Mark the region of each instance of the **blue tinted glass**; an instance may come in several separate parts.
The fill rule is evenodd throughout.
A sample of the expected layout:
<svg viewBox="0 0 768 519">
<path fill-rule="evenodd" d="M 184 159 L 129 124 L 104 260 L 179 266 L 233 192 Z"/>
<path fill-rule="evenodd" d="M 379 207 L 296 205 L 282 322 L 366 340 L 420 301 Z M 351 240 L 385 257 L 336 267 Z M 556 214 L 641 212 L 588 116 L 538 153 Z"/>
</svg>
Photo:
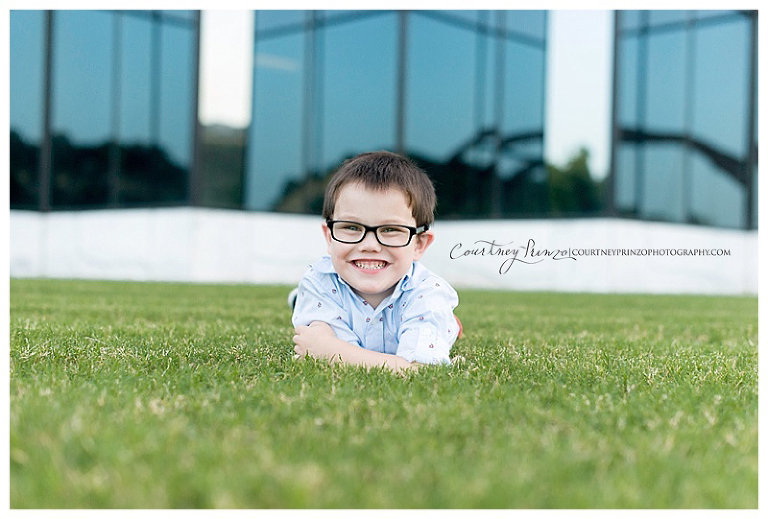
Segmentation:
<svg viewBox="0 0 768 519">
<path fill-rule="evenodd" d="M 516 33 L 539 39 L 544 39 L 546 34 L 546 11 L 528 10 L 514 10 L 506 12 L 506 20 L 507 30 Z"/>
<path fill-rule="evenodd" d="M 678 144 L 655 144 L 644 147 L 644 182 L 641 215 L 650 219 L 680 222 L 684 220 L 683 197 L 684 148 Z"/>
<path fill-rule="evenodd" d="M 631 30 L 639 28 L 641 26 L 643 18 L 642 11 L 634 10 L 620 10 L 622 11 L 617 11 L 619 19 L 618 21 L 620 30 Z"/>
<path fill-rule="evenodd" d="M 10 11 L 10 73 L 9 78 L 10 100 L 10 121 L 11 129 L 19 133 L 22 138 L 38 142 L 42 136 L 42 131 L 44 35 L 44 18 L 43 11 Z"/>
<path fill-rule="evenodd" d="M 272 29 L 280 27 L 299 25 L 304 24 L 306 12 L 301 10 L 261 10 L 256 12 L 255 21 L 257 31 Z"/>
<path fill-rule="evenodd" d="M 709 160 L 701 155 L 694 154 L 691 161 L 692 169 L 692 185 L 696 187 L 691 192 L 691 215 L 695 222 L 712 225 L 735 228 L 740 228 L 745 224 L 744 201 L 745 193 L 743 187 L 731 177 L 727 176 Z"/>
<path fill-rule="evenodd" d="M 9 153 L 10 201 L 11 207 L 31 207 L 37 203 L 39 156 L 39 148 L 42 137 L 43 115 L 43 100 L 44 18 L 43 11 L 10 11 L 10 53 L 9 58 L 10 128 L 11 132 Z"/>
<path fill-rule="evenodd" d="M 152 25 L 149 19 L 127 16 L 121 16 L 121 45 L 120 92 L 119 139 L 125 144 L 138 144 L 149 145 L 151 140 L 150 124 L 151 108 L 151 57 Z"/>
<path fill-rule="evenodd" d="M 496 38 L 477 32 L 473 37 L 476 43 L 473 112 L 473 135 L 479 136 L 481 132 L 489 130 L 497 124 L 496 100 L 495 89 L 494 59 L 497 45 L 503 43 L 502 39 Z M 486 168 L 492 165 L 496 159 L 496 142 L 490 137 L 478 139 L 463 155 L 463 159 L 474 167 Z"/>
<path fill-rule="evenodd" d="M 746 151 L 746 141 L 748 98 L 748 24 L 746 20 L 736 19 L 733 23 L 697 27 L 696 38 L 696 53 L 694 107 L 694 123 L 693 134 L 699 139 L 734 157 L 742 157 Z"/>
<path fill-rule="evenodd" d="M 56 11 L 54 15 L 53 45 L 54 51 L 53 76 L 53 132 L 62 133 L 71 141 L 82 144 L 101 144 L 109 140 L 111 127 L 110 111 L 114 84 L 111 75 L 113 71 L 112 55 L 113 47 L 113 15 L 95 11 Z"/>
<path fill-rule="evenodd" d="M 332 20 L 339 18 L 339 17 L 352 15 L 358 13 L 363 13 L 366 11 L 352 10 L 325 10 L 319 12 L 320 17 L 321 19 Z"/>
<path fill-rule="evenodd" d="M 616 72 L 617 76 L 617 99 L 618 103 L 617 110 L 618 124 L 623 127 L 636 127 L 638 123 L 637 109 L 638 75 L 638 49 L 639 43 L 637 37 L 625 37 L 620 40 L 618 46 L 619 59 Z"/>
<path fill-rule="evenodd" d="M 476 23 L 478 19 L 478 11 L 474 10 L 440 10 L 439 13 L 449 16 L 453 18 L 466 22 Z"/>
<path fill-rule="evenodd" d="M 193 10 L 162 10 L 161 12 L 165 18 L 169 18 L 182 20 L 188 22 L 193 22 L 195 19 L 197 11 Z"/>
<path fill-rule="evenodd" d="M 343 160 L 353 154 L 379 149 L 393 149 L 395 140 L 395 93 L 397 20 L 395 14 L 387 14 L 342 24 L 330 26 L 324 31 L 323 74 L 322 171 L 336 167 Z"/>
<path fill-rule="evenodd" d="M 116 81 L 113 59 L 114 47 L 114 14 L 92 11 L 54 11 L 53 16 L 52 115 L 52 205 L 59 207 L 86 205 L 103 205 L 108 202 L 109 192 L 108 172 L 115 167 L 109 145 L 113 135 L 113 111 Z"/>
<path fill-rule="evenodd" d="M 193 115 L 194 61 L 195 55 L 193 30 L 165 24 L 162 29 L 160 56 L 162 60 L 160 70 L 160 125 L 159 144 L 175 164 L 184 168 L 189 167 L 191 162 Z"/>
<path fill-rule="evenodd" d="M 678 23 L 686 21 L 693 15 L 694 11 L 678 10 L 653 10 L 649 12 L 649 26 L 656 26 L 669 23 Z"/>
<path fill-rule="evenodd" d="M 632 144 L 619 144 L 616 151 L 615 178 L 615 204 L 619 214 L 626 214 L 634 212 L 637 204 L 636 195 L 636 179 L 637 147 Z"/>
<path fill-rule="evenodd" d="M 505 133 L 516 133 L 521 131 L 540 130 L 543 124 L 543 109 L 545 52 L 541 49 L 518 43 L 509 40 L 506 45 L 505 58 L 504 108 L 505 108 L 503 129 Z"/>
<path fill-rule="evenodd" d="M 686 93 L 685 87 L 686 61 L 686 31 L 667 31 L 651 35 L 648 39 L 647 96 L 646 115 L 646 125 L 650 131 L 663 132 L 673 132 L 681 135 L 685 128 L 685 107 L 690 100 Z"/>
<path fill-rule="evenodd" d="M 475 90 L 475 33 L 420 16 L 412 16 L 409 20 L 408 49 L 407 120 L 406 137 L 408 152 L 445 162 L 462 146 L 468 143 L 475 134 L 473 109 Z"/>
<path fill-rule="evenodd" d="M 489 128 L 497 123 L 496 108 L 496 93 L 495 68 L 497 47 L 504 44 L 504 40 L 500 38 L 496 38 L 483 34 L 476 36 L 478 43 L 478 49 L 477 54 L 478 58 L 478 80 L 477 92 L 480 97 L 479 103 L 480 113 L 475 115 L 478 119 L 480 128 Z"/>
<path fill-rule="evenodd" d="M 732 10 L 698 10 L 693 12 L 697 19 L 704 19 L 717 17 L 727 15 L 732 15 L 736 12 Z"/>
<path fill-rule="evenodd" d="M 246 209 L 270 210 L 280 199 L 290 181 L 297 181 L 303 176 L 301 172 L 303 80 L 303 33 L 257 43 L 254 59 L 253 117 L 249 131 L 248 144 L 247 173 L 244 199 Z"/>
</svg>

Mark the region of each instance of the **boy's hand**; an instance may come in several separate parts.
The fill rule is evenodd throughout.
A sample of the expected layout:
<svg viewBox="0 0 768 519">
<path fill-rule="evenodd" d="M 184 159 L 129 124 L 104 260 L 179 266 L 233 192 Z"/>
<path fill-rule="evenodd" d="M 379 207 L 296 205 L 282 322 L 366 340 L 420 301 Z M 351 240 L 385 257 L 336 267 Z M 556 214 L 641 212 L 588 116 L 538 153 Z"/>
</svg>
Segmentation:
<svg viewBox="0 0 768 519">
<path fill-rule="evenodd" d="M 314 321 L 308 326 L 299 326 L 295 328 L 295 334 L 292 341 L 295 343 L 294 352 L 300 357 L 307 355 L 315 358 L 324 359 L 328 359 L 338 352 L 333 347 L 333 343 L 336 337 L 333 331 L 327 323 L 318 321 Z"/>
<path fill-rule="evenodd" d="M 378 366 L 384 366 L 400 374 L 405 370 L 413 369 L 417 366 L 396 355 L 372 351 L 346 342 L 337 338 L 331 327 L 326 322 L 314 321 L 308 326 L 299 326 L 295 328 L 295 333 L 293 337 L 295 358 L 301 358 L 308 356 L 319 359 L 324 359 L 330 362 L 338 362 L 369 367 Z"/>
</svg>

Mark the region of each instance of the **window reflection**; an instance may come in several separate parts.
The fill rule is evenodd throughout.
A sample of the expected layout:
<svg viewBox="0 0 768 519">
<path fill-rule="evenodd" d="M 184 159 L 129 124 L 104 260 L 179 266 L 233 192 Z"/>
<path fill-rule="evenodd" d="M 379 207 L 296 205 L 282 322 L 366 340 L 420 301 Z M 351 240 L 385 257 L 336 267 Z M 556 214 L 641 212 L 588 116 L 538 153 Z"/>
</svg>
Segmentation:
<svg viewBox="0 0 768 519">
<path fill-rule="evenodd" d="M 390 13 L 330 26 L 323 33 L 322 71 L 322 136 L 315 136 L 322 141 L 322 156 L 318 165 L 322 174 L 334 168 L 343 160 L 358 153 L 374 149 L 394 149 L 395 142 L 396 86 L 396 54 L 397 20 L 395 14 Z"/>
<path fill-rule="evenodd" d="M 676 31 L 671 33 L 666 32 L 652 35 L 648 42 L 647 98 L 645 122 L 648 128 L 660 132 L 671 131 L 680 133 L 684 131 L 686 125 L 685 116 L 686 99 L 687 94 L 685 82 L 686 68 L 685 54 L 686 50 L 685 32 Z"/>
<path fill-rule="evenodd" d="M 54 57 L 53 61 L 52 126 L 52 206 L 105 205 L 108 200 L 108 184 L 107 173 L 110 167 L 111 113 L 114 67 L 113 51 L 114 17 L 105 12 L 87 11 L 58 11 L 54 17 L 53 40 Z"/>
<path fill-rule="evenodd" d="M 43 94 L 44 14 L 40 11 L 11 11 L 9 65 L 10 71 L 9 79 L 10 99 L 9 109 L 10 127 L 9 173 L 10 181 L 10 200 L 14 206 L 27 208 L 34 207 L 38 202 L 38 187 L 39 153 L 42 137 Z"/>
<path fill-rule="evenodd" d="M 474 127 L 473 101 L 476 85 L 476 55 L 474 47 L 476 42 L 474 32 L 419 16 L 409 18 L 408 49 L 407 117 L 406 138 L 408 153 L 433 161 L 442 162 L 449 160 L 459 147 L 471 139 L 479 129 Z"/>
<path fill-rule="evenodd" d="M 644 218 L 730 227 L 756 227 L 756 209 L 749 209 L 748 199 L 753 198 L 757 183 L 747 173 L 756 166 L 756 145 L 753 151 L 748 144 L 749 111 L 757 99 L 750 100 L 749 83 L 754 80 L 750 67 L 751 24 L 756 22 L 756 14 L 711 13 L 705 18 L 691 11 L 643 11 L 638 14 L 622 11 L 617 14 L 619 33 L 616 77 L 618 142 L 614 146 L 614 202 L 619 214 L 638 215 Z M 628 31 L 639 17 L 646 17 L 652 25 L 648 32 Z"/>
<path fill-rule="evenodd" d="M 247 166 L 248 170 L 245 186 L 245 205 L 247 209 L 260 210 L 270 210 L 288 188 L 285 183 L 297 180 L 302 177 L 301 164 L 301 143 L 304 39 L 302 32 L 296 34 L 256 43 L 254 63 L 253 116 L 250 130 Z"/>
<path fill-rule="evenodd" d="M 11 16 L 12 38 L 11 135 L 12 149 L 12 207 L 22 207 L 36 200 L 42 210 L 50 208 L 47 200 L 35 199 L 46 186 L 37 185 L 37 176 L 28 172 L 37 167 L 43 137 L 50 135 L 50 169 L 42 166 L 50 176 L 51 208 L 120 206 L 137 204 L 180 203 L 187 199 L 187 178 L 190 171 L 195 108 L 193 104 L 196 16 L 193 12 L 123 11 L 84 11 L 14 11 Z M 45 98 L 43 72 L 46 40 L 42 28 L 45 17 L 50 17 L 52 27 L 51 56 L 50 127 L 45 127 L 42 105 Z M 38 138 L 30 133 L 30 128 L 38 128 Z"/>
<path fill-rule="evenodd" d="M 537 39 L 542 40 L 546 37 L 546 12 L 538 10 L 520 10 L 509 12 L 506 17 L 506 24 L 507 30 L 513 33 Z"/>
<path fill-rule="evenodd" d="M 345 158 L 370 149 L 395 149 L 399 146 L 427 171 L 437 186 L 441 217 L 512 215 L 530 211 L 547 212 L 546 197 L 541 197 L 542 161 L 545 12 L 507 13 L 507 18 L 522 17 L 509 25 L 509 34 L 498 24 L 506 18 L 494 11 L 469 11 L 347 12 L 326 11 L 307 13 L 312 24 L 285 24 L 285 13 L 268 13 L 273 20 L 284 17 L 280 31 L 263 19 L 256 34 L 253 119 L 248 154 L 246 207 L 251 209 L 319 213 L 323 187 L 330 172 Z M 517 202 L 535 195 L 535 201 L 524 207 Z M 499 68 L 500 56 L 507 61 Z"/>
</svg>

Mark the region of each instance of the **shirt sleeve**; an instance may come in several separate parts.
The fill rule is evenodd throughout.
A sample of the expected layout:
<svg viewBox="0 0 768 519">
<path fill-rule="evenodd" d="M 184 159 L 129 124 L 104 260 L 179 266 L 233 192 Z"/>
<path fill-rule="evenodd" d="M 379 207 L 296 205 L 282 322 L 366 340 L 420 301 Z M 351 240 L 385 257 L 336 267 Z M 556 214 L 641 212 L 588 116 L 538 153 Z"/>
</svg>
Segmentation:
<svg viewBox="0 0 768 519">
<path fill-rule="evenodd" d="M 328 293 L 332 290 L 324 290 L 320 281 L 310 276 L 305 275 L 299 283 L 297 297 L 292 319 L 293 326 L 309 325 L 312 321 L 319 321 L 327 323 L 333 330 L 337 338 L 357 346 L 362 347 L 360 338 L 352 330 L 351 315 Z"/>
<path fill-rule="evenodd" d="M 399 330 L 397 355 L 409 361 L 427 364 L 450 364 L 450 350 L 458 334 L 458 326 L 452 310 L 458 305 L 458 295 L 448 283 L 439 278 L 431 277 L 412 290 L 402 314 L 402 322 Z"/>
</svg>

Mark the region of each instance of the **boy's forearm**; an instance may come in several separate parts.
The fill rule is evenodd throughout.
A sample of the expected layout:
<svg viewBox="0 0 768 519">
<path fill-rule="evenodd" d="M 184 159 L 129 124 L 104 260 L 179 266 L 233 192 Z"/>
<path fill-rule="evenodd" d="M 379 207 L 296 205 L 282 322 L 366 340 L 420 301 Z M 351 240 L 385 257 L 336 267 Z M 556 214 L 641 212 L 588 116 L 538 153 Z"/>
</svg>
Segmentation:
<svg viewBox="0 0 768 519">
<path fill-rule="evenodd" d="M 335 337 L 330 337 L 322 339 L 326 342 L 323 349 L 328 353 L 323 356 L 331 362 L 341 362 L 354 365 L 370 367 L 380 366 L 384 366 L 396 371 L 413 367 L 411 363 L 399 356 L 369 350 L 353 345 Z"/>
</svg>

